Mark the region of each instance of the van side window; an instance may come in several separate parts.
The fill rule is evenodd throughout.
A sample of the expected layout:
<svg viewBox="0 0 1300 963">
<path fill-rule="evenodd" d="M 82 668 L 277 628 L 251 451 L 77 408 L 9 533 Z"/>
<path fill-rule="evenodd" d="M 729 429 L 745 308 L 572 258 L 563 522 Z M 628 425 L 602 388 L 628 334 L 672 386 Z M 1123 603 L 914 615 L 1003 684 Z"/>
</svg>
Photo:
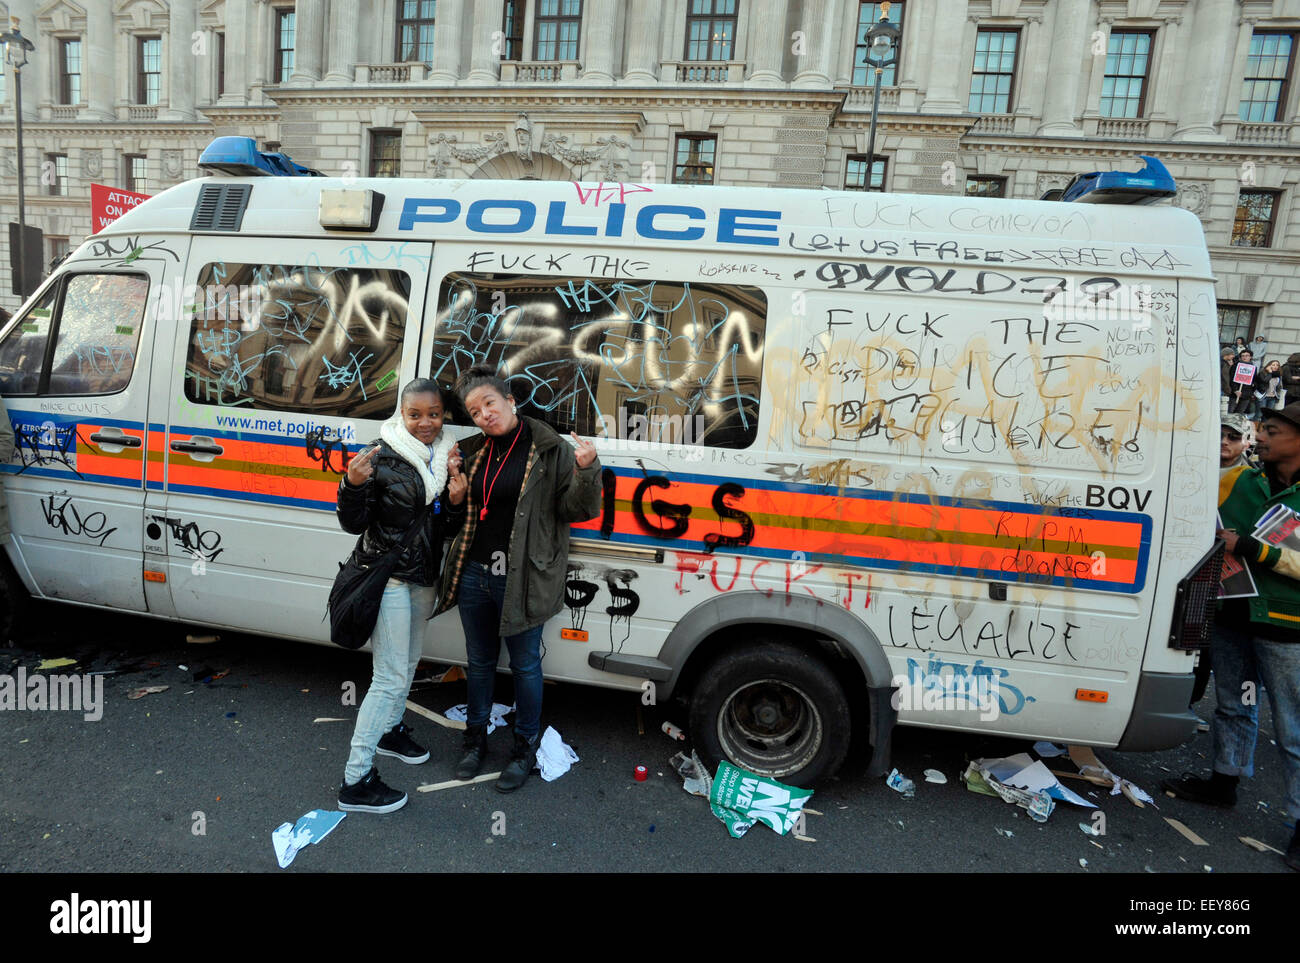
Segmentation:
<svg viewBox="0 0 1300 963">
<path fill-rule="evenodd" d="M 0 388 L 5 394 L 69 396 L 107 394 L 123 391 L 131 379 L 149 288 L 148 278 L 142 274 L 70 274 L 51 286 L 0 344 Z M 51 330 L 55 333 L 55 343 L 47 376 L 45 364 Z"/>
<path fill-rule="evenodd" d="M 6 396 L 38 394 L 52 324 L 53 310 L 60 284 L 55 283 L 50 285 L 42 296 L 12 327 L 0 346 L 0 392 Z"/>
<path fill-rule="evenodd" d="M 476 364 L 493 364 L 508 374 L 512 393 L 525 413 L 544 420 L 558 431 L 652 442 L 680 443 L 739 449 L 753 444 L 757 433 L 767 304 L 762 290 L 751 286 L 644 280 L 623 280 L 451 272 L 441 284 L 430 378 L 451 386 L 462 372 Z"/>
<path fill-rule="evenodd" d="M 406 272 L 306 265 L 276 265 L 218 262 L 205 265 L 200 272 L 184 384 L 186 399 L 198 403 L 363 418 L 387 417 L 396 407 L 400 363 L 411 282 Z"/>
<path fill-rule="evenodd" d="M 57 320 L 56 339 L 47 394 L 60 396 L 116 393 L 125 389 L 131 378 L 149 287 L 148 277 L 141 275 L 107 274 L 80 274 L 69 277 Z"/>
</svg>

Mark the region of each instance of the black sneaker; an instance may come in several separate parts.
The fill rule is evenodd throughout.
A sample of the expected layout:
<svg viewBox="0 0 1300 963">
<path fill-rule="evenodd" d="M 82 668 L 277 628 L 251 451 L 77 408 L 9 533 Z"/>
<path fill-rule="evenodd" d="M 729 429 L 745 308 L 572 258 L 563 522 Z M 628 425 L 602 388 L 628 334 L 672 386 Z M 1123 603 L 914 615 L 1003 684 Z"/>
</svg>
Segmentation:
<svg viewBox="0 0 1300 963">
<path fill-rule="evenodd" d="M 412 730 L 405 724 L 400 722 L 381 737 L 377 749 L 378 754 L 395 758 L 409 764 L 420 764 L 430 759 L 430 753 L 414 741 L 409 734 Z"/>
<path fill-rule="evenodd" d="M 1195 802 L 1228 808 L 1236 805 L 1238 777 L 1212 772 L 1209 779 L 1198 777 L 1190 773 L 1184 773 L 1181 778 L 1165 780 L 1161 783 L 1162 788 L 1169 795 Z"/>
<path fill-rule="evenodd" d="M 376 768 L 372 767 L 368 774 L 356 784 L 349 785 L 345 783 L 339 790 L 338 810 L 353 812 L 390 813 L 403 807 L 409 799 L 406 794 L 390 788 L 381 781 Z"/>
</svg>

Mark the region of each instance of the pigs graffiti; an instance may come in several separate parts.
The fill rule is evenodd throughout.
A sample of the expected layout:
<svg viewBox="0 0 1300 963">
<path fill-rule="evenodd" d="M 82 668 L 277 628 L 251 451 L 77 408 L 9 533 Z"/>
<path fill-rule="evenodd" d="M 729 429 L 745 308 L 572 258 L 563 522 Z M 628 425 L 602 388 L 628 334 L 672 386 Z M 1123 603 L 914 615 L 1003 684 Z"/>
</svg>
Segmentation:
<svg viewBox="0 0 1300 963">
<path fill-rule="evenodd" d="M 48 495 L 40 504 L 47 524 L 56 530 L 72 536 L 83 536 L 93 541 L 98 539 L 98 545 L 102 547 L 107 538 L 116 531 L 116 527 L 105 530 L 107 522 L 105 513 L 97 511 L 82 517 L 79 510 L 71 501 L 71 497 L 60 493 Z"/>
<path fill-rule="evenodd" d="M 570 562 L 567 567 L 567 576 L 565 585 L 564 604 L 570 610 L 571 628 L 581 630 L 585 621 L 586 611 L 598 591 L 598 585 L 582 578 L 582 566 Z"/>
<path fill-rule="evenodd" d="M 178 547 L 196 559 L 205 563 L 214 561 L 224 550 L 221 546 L 221 535 L 214 530 L 202 531 L 196 523 L 184 523 L 179 519 L 154 515 L 153 520 L 167 526 Z"/>
<path fill-rule="evenodd" d="M 631 502 L 632 514 L 642 532 L 658 539 L 673 540 L 682 537 L 689 528 L 692 506 L 655 498 L 649 499 L 649 508 L 661 520 L 657 522 L 648 517 L 646 501 L 647 495 L 651 488 L 667 490 L 671 487 L 670 479 L 660 475 L 647 475 L 636 485 Z M 755 526 L 749 514 L 727 503 L 728 498 L 737 499 L 744 496 L 745 488 L 733 482 L 725 482 L 716 487 L 711 497 L 711 506 L 719 521 L 731 520 L 739 524 L 741 530 L 735 534 L 725 534 L 721 531 L 705 533 L 703 537 L 706 552 L 710 553 L 720 547 L 740 547 L 750 544 L 755 536 Z M 604 480 L 604 495 L 601 528 L 602 536 L 607 538 L 613 533 L 615 504 L 611 474 Z"/>
<path fill-rule="evenodd" d="M 606 571 L 603 576 L 607 588 L 611 597 L 611 604 L 604 609 L 609 618 L 611 653 L 615 652 L 615 625 L 623 619 L 624 629 L 622 639 L 617 641 L 617 651 L 622 651 L 622 646 L 630 636 L 631 618 L 639 608 L 639 595 L 629 587 L 638 574 L 633 569 L 612 569 Z"/>
</svg>

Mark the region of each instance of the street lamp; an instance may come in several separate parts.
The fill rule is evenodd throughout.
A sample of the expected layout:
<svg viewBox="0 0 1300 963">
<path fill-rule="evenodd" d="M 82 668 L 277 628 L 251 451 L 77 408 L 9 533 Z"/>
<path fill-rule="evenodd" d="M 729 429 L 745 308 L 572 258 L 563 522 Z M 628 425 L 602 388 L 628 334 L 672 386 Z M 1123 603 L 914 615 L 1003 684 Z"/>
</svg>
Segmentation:
<svg viewBox="0 0 1300 963">
<path fill-rule="evenodd" d="M 880 2 L 881 15 L 880 20 L 869 28 L 864 38 L 867 45 L 866 62 L 875 69 L 874 91 L 867 159 L 867 180 L 865 186 L 869 189 L 874 166 L 874 148 L 876 137 L 878 111 L 883 68 L 897 64 L 897 46 L 900 34 L 898 27 L 888 20 L 888 14 L 891 2 Z"/>
<path fill-rule="evenodd" d="M 27 296 L 25 281 L 25 219 L 24 166 L 22 124 L 21 70 L 28 62 L 27 52 L 34 49 L 34 44 L 22 35 L 19 29 L 20 19 L 11 17 L 12 31 L 0 34 L 0 42 L 5 48 L 5 62 L 14 67 L 15 85 L 15 106 L 18 186 L 17 193 L 19 228 L 16 248 L 17 256 L 17 277 L 15 286 L 21 299 Z"/>
</svg>

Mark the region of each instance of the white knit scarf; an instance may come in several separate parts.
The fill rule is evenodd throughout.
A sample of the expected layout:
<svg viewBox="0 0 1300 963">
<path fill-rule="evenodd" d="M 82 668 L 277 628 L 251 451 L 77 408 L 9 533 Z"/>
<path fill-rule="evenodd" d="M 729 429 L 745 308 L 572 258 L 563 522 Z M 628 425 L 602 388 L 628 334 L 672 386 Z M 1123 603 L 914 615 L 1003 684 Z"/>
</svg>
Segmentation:
<svg viewBox="0 0 1300 963">
<path fill-rule="evenodd" d="M 409 433 L 400 410 L 381 425 L 380 436 L 397 454 L 417 470 L 425 486 L 425 504 L 430 504 L 440 495 L 447 481 L 447 458 L 456 441 L 445 429 L 436 437 L 432 446 L 433 455 L 430 460 L 430 448 Z"/>
</svg>

